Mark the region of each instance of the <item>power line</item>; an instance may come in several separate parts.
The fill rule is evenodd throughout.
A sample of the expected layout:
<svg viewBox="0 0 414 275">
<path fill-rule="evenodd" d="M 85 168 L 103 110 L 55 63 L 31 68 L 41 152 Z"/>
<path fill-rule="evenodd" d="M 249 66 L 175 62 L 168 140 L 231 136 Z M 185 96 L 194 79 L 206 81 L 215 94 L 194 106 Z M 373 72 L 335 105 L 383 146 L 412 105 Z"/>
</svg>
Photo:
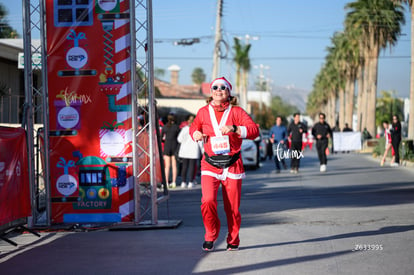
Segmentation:
<svg viewBox="0 0 414 275">
<path fill-rule="evenodd" d="M 314 57 L 306 56 L 298 57 L 292 56 L 280 57 L 282 56 L 277 57 L 273 56 L 274 57 L 254 57 L 250 58 L 252 61 L 257 60 L 325 60 L 327 56 L 323 57 Z M 178 60 L 176 59 L 183 60 L 211 60 L 211 57 L 187 57 L 189 56 L 183 57 L 160 57 L 154 56 L 154 59 L 159 60 Z M 412 57 L 408 56 L 380 56 L 377 58 L 382 59 L 408 59 Z"/>
</svg>

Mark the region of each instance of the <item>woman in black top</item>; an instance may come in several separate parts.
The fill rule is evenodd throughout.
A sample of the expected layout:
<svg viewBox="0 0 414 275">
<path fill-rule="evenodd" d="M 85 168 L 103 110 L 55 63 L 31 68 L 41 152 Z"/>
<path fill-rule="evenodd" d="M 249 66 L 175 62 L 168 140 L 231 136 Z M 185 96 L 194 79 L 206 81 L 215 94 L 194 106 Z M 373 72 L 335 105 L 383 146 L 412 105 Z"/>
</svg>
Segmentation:
<svg viewBox="0 0 414 275">
<path fill-rule="evenodd" d="M 391 163 L 391 166 L 399 166 L 400 159 L 399 158 L 399 146 L 401 142 L 401 124 L 399 120 L 397 115 L 394 115 L 393 118 L 392 126 L 390 131 L 391 133 L 391 140 L 392 146 L 394 150 L 395 154 L 395 159 L 394 163 Z"/>
<path fill-rule="evenodd" d="M 177 168 L 177 164 L 175 156 L 178 146 L 177 137 L 180 131 L 179 127 L 175 122 L 175 117 L 172 113 L 167 116 L 168 121 L 162 129 L 161 135 L 163 139 L 164 144 L 164 148 L 163 152 L 165 167 L 165 173 L 167 181 L 168 182 L 170 171 L 172 168 L 172 178 L 171 182 L 169 186 L 171 188 L 176 188 Z"/>
</svg>

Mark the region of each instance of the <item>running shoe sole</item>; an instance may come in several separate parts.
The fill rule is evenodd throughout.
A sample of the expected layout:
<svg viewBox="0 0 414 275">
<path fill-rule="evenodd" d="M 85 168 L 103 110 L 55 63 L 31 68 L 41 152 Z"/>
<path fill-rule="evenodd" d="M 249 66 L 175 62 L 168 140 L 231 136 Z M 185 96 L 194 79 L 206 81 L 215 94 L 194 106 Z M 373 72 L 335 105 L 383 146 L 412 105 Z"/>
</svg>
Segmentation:
<svg viewBox="0 0 414 275">
<path fill-rule="evenodd" d="M 214 250 L 214 242 L 204 242 L 202 246 L 202 250 L 206 252 L 210 252 Z"/>
<path fill-rule="evenodd" d="M 227 247 L 227 251 L 235 251 L 239 250 L 239 247 L 235 245 L 232 245 L 228 244 Z"/>
</svg>

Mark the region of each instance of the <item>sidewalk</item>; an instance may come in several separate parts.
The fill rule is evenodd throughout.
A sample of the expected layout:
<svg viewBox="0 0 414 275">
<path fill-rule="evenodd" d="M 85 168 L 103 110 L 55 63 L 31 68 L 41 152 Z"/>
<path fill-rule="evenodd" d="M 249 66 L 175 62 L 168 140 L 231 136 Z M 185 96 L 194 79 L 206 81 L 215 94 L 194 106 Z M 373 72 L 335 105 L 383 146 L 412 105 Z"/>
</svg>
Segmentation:
<svg viewBox="0 0 414 275">
<path fill-rule="evenodd" d="M 275 175 L 272 161 L 266 161 L 260 169 L 247 171 L 247 177 L 243 183 L 242 210 L 241 246 L 239 251 L 231 252 L 225 251 L 226 222 L 220 193 L 219 209 L 223 228 L 213 253 L 201 252 L 204 231 L 200 213 L 200 185 L 191 190 L 176 189 L 171 191 L 170 203 L 160 205 L 159 212 L 160 219 L 180 219 L 184 222 L 177 229 L 133 231 L 115 231 L 99 230 L 79 233 L 69 232 L 45 232 L 40 239 L 28 234 L 18 235 L 14 240 L 21 245 L 17 249 L 6 251 L 10 246 L 0 240 L 0 274 L 290 274 L 412 274 L 414 267 L 412 259 L 414 252 L 414 181 L 414 170 L 407 167 L 380 167 L 376 161 L 366 155 L 350 154 L 336 154 L 329 157 L 327 173 L 321 175 L 315 152 L 307 151 L 301 163 L 302 168 L 297 176 L 285 171 Z"/>
</svg>

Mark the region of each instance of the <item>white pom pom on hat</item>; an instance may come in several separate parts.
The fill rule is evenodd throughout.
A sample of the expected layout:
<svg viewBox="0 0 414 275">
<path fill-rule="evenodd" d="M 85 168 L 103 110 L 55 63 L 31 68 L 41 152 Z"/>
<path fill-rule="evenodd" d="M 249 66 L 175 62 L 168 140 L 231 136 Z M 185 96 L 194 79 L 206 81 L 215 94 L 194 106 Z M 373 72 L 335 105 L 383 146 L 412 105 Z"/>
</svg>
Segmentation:
<svg viewBox="0 0 414 275">
<path fill-rule="evenodd" d="M 229 94 L 231 94 L 232 86 L 230 82 L 224 77 L 219 77 L 221 78 L 217 78 L 211 82 L 210 87 L 210 89 L 214 86 L 216 85 L 217 86 L 221 84 L 222 85 L 226 86 L 229 92 Z"/>
</svg>

